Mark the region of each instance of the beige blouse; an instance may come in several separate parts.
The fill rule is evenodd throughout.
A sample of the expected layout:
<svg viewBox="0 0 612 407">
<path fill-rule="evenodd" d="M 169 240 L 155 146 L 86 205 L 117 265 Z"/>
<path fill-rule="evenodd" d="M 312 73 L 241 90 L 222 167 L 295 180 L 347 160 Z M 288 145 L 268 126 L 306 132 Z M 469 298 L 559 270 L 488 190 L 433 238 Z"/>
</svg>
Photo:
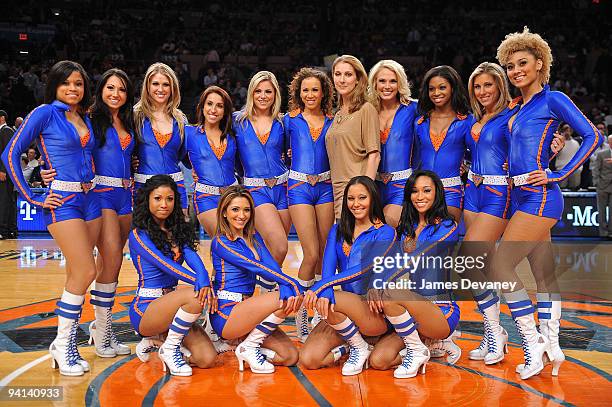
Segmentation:
<svg viewBox="0 0 612 407">
<path fill-rule="evenodd" d="M 380 151 L 379 122 L 378 113 L 371 103 L 367 102 L 357 111 L 347 115 L 342 115 L 338 112 L 334 118 L 333 122 L 326 135 L 325 141 L 330 165 L 331 177 L 334 193 L 334 202 L 335 218 L 340 218 L 344 189 L 351 178 L 358 175 L 364 175 L 367 167 L 367 157 L 369 153 Z"/>
</svg>

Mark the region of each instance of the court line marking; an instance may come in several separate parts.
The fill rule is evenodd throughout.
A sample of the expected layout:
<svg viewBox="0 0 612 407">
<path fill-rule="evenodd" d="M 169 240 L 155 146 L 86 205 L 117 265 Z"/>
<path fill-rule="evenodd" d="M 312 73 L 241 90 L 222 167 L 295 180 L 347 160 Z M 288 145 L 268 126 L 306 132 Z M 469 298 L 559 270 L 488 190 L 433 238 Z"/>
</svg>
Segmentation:
<svg viewBox="0 0 612 407">
<path fill-rule="evenodd" d="M 574 407 L 575 405 L 529 386 L 492 375 L 487 373 L 481 372 L 471 368 L 463 366 L 456 365 L 452 365 L 448 363 L 436 361 L 431 361 L 431 362 L 452 367 L 459 370 L 463 370 L 470 373 L 486 378 L 498 381 L 530 393 L 534 394 L 543 398 L 549 400 L 553 401 L 563 406 L 568 407 Z"/>
<path fill-rule="evenodd" d="M 122 366 L 135 358 L 136 358 L 136 354 L 132 354 L 120 360 L 108 367 L 98 374 L 88 387 L 85 396 L 85 405 L 89 407 L 90 406 L 94 406 L 98 407 L 101 405 L 99 397 L 102 386 L 104 382 L 108 377 Z"/>
<path fill-rule="evenodd" d="M 51 354 L 47 354 L 40 357 L 22 366 L 3 378 L 0 382 L 0 387 L 6 386 L 17 377 L 26 372 L 35 366 L 51 358 Z"/>
<path fill-rule="evenodd" d="M 289 366 L 288 368 L 304 388 L 307 392 L 314 400 L 319 406 L 331 407 L 332 405 L 318 390 L 310 381 L 304 374 L 298 366 Z"/>
<path fill-rule="evenodd" d="M 150 388 L 142 402 L 141 406 L 153 406 L 156 398 L 160 391 L 163 387 L 170 379 L 172 377 L 170 373 L 166 371 L 166 374 L 161 378 Z"/>
</svg>

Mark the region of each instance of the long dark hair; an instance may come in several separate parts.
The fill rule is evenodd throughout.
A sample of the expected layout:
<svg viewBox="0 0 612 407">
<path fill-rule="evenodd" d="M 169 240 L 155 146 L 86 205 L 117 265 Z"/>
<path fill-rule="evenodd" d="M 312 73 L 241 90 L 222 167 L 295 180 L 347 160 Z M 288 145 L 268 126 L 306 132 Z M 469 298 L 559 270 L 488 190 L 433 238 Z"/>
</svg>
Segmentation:
<svg viewBox="0 0 612 407">
<path fill-rule="evenodd" d="M 80 64 L 76 62 L 67 60 L 63 60 L 54 64 L 48 73 L 44 97 L 44 103 L 51 103 L 56 100 L 57 88 L 75 71 L 80 73 L 83 79 L 83 84 L 84 88 L 83 93 L 83 97 L 78 104 L 80 108 L 80 114 L 84 115 L 88 108 L 91 102 L 90 81 L 86 72 Z"/>
<path fill-rule="evenodd" d="M 222 142 L 228 135 L 233 135 L 232 122 L 233 104 L 231 98 L 225 90 L 220 87 L 213 85 L 205 89 L 200 96 L 196 109 L 196 117 L 197 125 L 203 127 L 205 123 L 205 118 L 203 112 L 205 102 L 208 96 L 213 93 L 217 94 L 222 98 L 224 106 L 224 111 L 223 116 L 219 124 L 219 127 L 222 133 L 221 138 Z"/>
<path fill-rule="evenodd" d="M 434 105 L 429 96 L 429 83 L 432 78 L 438 76 L 444 78 L 450 83 L 452 91 L 451 98 L 451 106 L 455 113 L 465 115 L 469 114 L 469 103 L 466 89 L 459 75 L 455 69 L 446 65 L 442 65 L 430 69 L 425 75 L 422 84 L 420 92 L 418 108 L 421 115 L 428 115 L 434 109 Z"/>
<path fill-rule="evenodd" d="M 163 253 L 169 257 L 173 257 L 171 246 L 176 245 L 182 253 L 182 247 L 186 245 L 196 251 L 197 242 L 195 232 L 193 226 L 186 222 L 181 207 L 180 196 L 175 182 L 169 175 L 155 175 L 146 181 L 146 183 L 137 192 L 133 213 L 133 219 L 132 226 L 146 232 L 156 247 Z M 149 208 L 149 196 L 155 189 L 163 186 L 168 186 L 173 190 L 175 198 L 173 211 L 165 221 L 164 225 L 169 233 L 162 231 L 160 227 L 151 214 Z M 167 237 L 171 235 L 171 240 Z"/>
<path fill-rule="evenodd" d="M 411 197 L 412 191 L 418 178 L 423 176 L 428 177 L 433 181 L 435 188 L 435 197 L 432 206 L 425 216 L 428 225 L 440 224 L 440 221 L 449 220 L 454 221 L 453 217 L 449 214 L 445 199 L 444 188 L 441 180 L 437 174 L 428 170 L 418 170 L 410 176 L 405 185 L 401 216 L 396 230 L 399 237 L 405 234 L 409 237 L 415 238 L 415 229 L 414 225 L 419 223 L 419 213 L 412 203 Z"/>
<path fill-rule="evenodd" d="M 92 127 L 97 140 L 99 141 L 99 147 L 105 146 L 106 138 L 106 132 L 112 125 L 112 116 L 110 110 L 102 98 L 102 94 L 108 80 L 113 76 L 118 77 L 123 84 L 126 91 L 126 101 L 124 105 L 120 107 L 118 116 L 123 126 L 130 134 L 134 133 L 133 109 L 134 99 L 134 88 L 129 78 L 125 72 L 116 68 L 111 68 L 104 73 L 97 85 L 94 96 L 94 102 L 91 108 L 90 112 Z"/>
<path fill-rule="evenodd" d="M 355 176 L 349 181 L 344 190 L 341 215 L 337 230 L 337 240 L 343 239 L 349 244 L 353 244 L 353 236 L 355 224 L 355 218 L 348 206 L 348 191 L 351 186 L 359 184 L 363 185 L 367 190 L 370 197 L 369 220 L 373 223 L 380 221 L 385 223 L 382 202 L 375 182 L 367 176 Z"/>
</svg>

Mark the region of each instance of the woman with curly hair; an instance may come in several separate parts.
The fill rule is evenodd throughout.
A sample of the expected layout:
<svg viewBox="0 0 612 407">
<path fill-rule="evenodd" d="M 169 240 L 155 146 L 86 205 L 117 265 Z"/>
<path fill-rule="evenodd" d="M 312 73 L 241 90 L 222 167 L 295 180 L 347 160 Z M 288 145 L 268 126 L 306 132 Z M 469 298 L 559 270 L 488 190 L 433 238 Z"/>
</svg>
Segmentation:
<svg viewBox="0 0 612 407">
<path fill-rule="evenodd" d="M 289 112 L 284 117 L 283 122 L 286 134 L 289 139 L 292 154 L 288 185 L 288 196 L 289 210 L 299 238 L 303 252 L 303 257 L 298 273 L 298 280 L 301 285 L 308 288 L 315 283 L 315 270 L 320 279 L 321 261 L 323 255 L 325 239 L 334 221 L 333 204 L 333 193 L 325 140 L 326 134 L 332 122 L 331 115 L 333 91 L 331 81 L 324 72 L 311 68 L 301 68 L 294 77 L 289 87 Z M 302 306 L 296 315 L 297 337 L 303 343 L 309 333 L 307 310 Z M 318 320 L 315 315 L 314 325 Z"/>
<path fill-rule="evenodd" d="M 325 142 L 329 160 L 334 196 L 334 207 L 336 219 L 340 219 L 341 215 L 343 196 L 348 181 L 355 176 L 364 175 L 368 176 L 374 180 L 380 161 L 380 146 L 378 113 L 373 105 L 367 101 L 367 91 L 368 79 L 367 74 L 361 62 L 355 57 L 351 55 L 342 55 L 335 60 L 332 66 L 332 76 L 337 96 L 338 111 L 336 113 L 332 124 L 328 131 Z"/>
<path fill-rule="evenodd" d="M 505 69 L 510 82 L 521 91 L 520 110 L 508 120 L 508 126 L 510 134 L 508 164 L 512 187 L 511 195 L 513 214 L 502 236 L 502 241 L 492 262 L 492 269 L 499 281 L 516 281 L 516 291 L 503 293 L 521 337 L 526 364 L 517 366 L 521 379 L 527 379 L 542 372 L 547 358 L 553 365 L 552 374 L 556 376 L 560 366 L 565 358 L 559 346 L 558 340 L 561 312 L 561 297 L 555 282 L 554 270 L 547 270 L 551 284 L 548 293 L 538 293 L 536 297 L 541 333 L 536 330 L 533 305 L 515 270 L 516 266 L 537 247 L 549 239 L 551 229 L 561 217 L 563 210 L 563 196 L 557 183 L 565 179 L 581 166 L 602 142 L 602 137 L 594 126 L 564 93 L 550 90 L 548 85 L 553 57 L 549 44 L 539 35 L 531 32 L 525 27 L 524 32 L 508 34 L 498 48 L 497 59 Z M 547 171 L 553 134 L 561 122 L 567 122 L 584 140 L 572 159 L 561 170 Z"/>
<path fill-rule="evenodd" d="M 135 331 L 146 338 L 140 344 L 139 358 L 147 361 L 154 344 L 150 337 L 162 334 L 168 335 L 158 351 L 165 372 L 167 366 L 172 375 L 192 376 L 192 367 L 185 361 L 181 346 L 183 342 L 190 353 L 189 362 L 201 368 L 212 367 L 217 353 L 211 341 L 200 326 L 194 324 L 206 307 L 211 313 L 216 311 L 217 304 L 207 271 L 196 250 L 197 240 L 192 226 L 185 220 L 181 209 L 180 194 L 173 179 L 167 175 L 157 175 L 148 179 L 137 193 L 133 217 L 133 228 L 129 237 L 130 254 L 139 277 L 138 289 L 129 309 L 130 320 Z M 176 288 L 179 280 L 192 285 L 193 289 L 185 287 Z M 181 266 L 185 260 L 190 269 Z"/>
<path fill-rule="evenodd" d="M 417 102 L 410 98 L 411 94 L 407 77 L 403 67 L 394 60 L 381 60 L 370 70 L 368 91 L 370 101 L 378 111 L 380 127 L 381 159 L 377 179 L 380 183 L 381 192 L 384 208 L 385 217 L 389 225 L 393 227 L 397 226 L 401 212 L 404 186 L 412 172 L 414 148 L 414 121 L 417 116 L 418 106 Z"/>
</svg>

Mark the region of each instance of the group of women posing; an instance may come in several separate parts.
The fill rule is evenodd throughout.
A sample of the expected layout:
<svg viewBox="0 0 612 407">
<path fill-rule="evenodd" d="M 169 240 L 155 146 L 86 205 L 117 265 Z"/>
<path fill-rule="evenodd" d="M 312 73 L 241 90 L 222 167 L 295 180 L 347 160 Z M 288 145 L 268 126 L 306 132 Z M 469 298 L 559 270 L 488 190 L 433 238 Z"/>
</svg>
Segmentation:
<svg viewBox="0 0 612 407">
<path fill-rule="evenodd" d="M 202 92 L 197 108 L 197 123 L 190 126 L 179 108 L 180 93 L 176 76 L 168 66 L 157 62 L 147 69 L 139 102 L 133 106 L 134 94 L 129 78 L 119 69 L 108 70 L 97 85 L 91 108 L 87 74 L 77 62 L 59 61 L 49 72 L 44 104 L 29 114 L 2 156 L 19 191 L 31 204 L 43 207 L 48 229 L 66 256 L 67 285 L 57 305 L 58 333 L 50 348 L 53 362 L 63 375 L 81 375 L 90 368 L 76 347 L 76 332 L 87 288 L 94 283 L 90 293 L 96 317 L 89 327 L 97 356 L 112 357 L 131 352 L 116 339 L 112 329 L 112 309 L 126 239 L 140 280 L 130 310 L 132 325 L 143 338 L 136 350 L 144 362 L 157 344 L 160 357 L 173 375 L 192 375 L 191 364 L 205 368 L 213 365 L 219 348 L 196 322 L 205 308 L 219 341 L 235 341 L 240 369 L 246 361 L 254 373 L 271 373 L 276 365 L 301 364 L 309 370 L 329 366 L 348 353 L 342 374 L 359 374 L 368 361 L 376 369 L 395 368 L 394 377 L 413 377 L 433 357 L 445 356 L 454 364 L 462 352 L 452 340 L 460 311 L 448 289 L 382 290 L 372 289 L 372 258 L 396 252 L 446 254 L 458 239 L 457 225 L 463 215 L 467 230 L 461 250 L 466 255 L 488 254 L 484 273 L 468 269 L 469 277 L 518 282 L 515 291 L 503 293 L 522 340 L 525 362 L 516 369 L 522 380 L 537 374 L 551 361 L 555 376 L 564 358 L 558 342 L 561 299 L 554 277 L 550 230 L 562 214 L 563 198 L 557 183 L 573 173 L 601 143 L 601 135 L 565 95 L 548 89 L 552 56 L 547 43 L 538 35 L 526 30 L 508 35 L 498 48 L 498 64 L 482 62 L 470 76 L 467 92 L 457 72 L 449 66 L 434 67 L 425 75 L 418 102 L 412 99 L 405 71 L 396 61 L 382 60 L 368 74 L 357 58 L 344 54 L 332 66 L 333 84 L 325 73 L 311 68 L 300 68 L 290 86 L 289 113 L 280 116 L 280 90 L 274 74 L 263 70 L 252 76 L 245 106 L 235 114 L 228 93 L 213 85 Z M 484 316 L 484 339 L 468 356 L 489 365 L 503 360 L 508 336 L 499 321 L 499 296 L 494 290 L 473 291 L 473 295 Z M 198 219 L 212 240 L 213 280 L 197 253 L 197 240 L 184 215 L 187 202 L 180 160 L 195 173 L 194 206 Z M 19 155 L 35 140 L 45 157 L 51 182 L 49 194 L 34 196 L 20 172 Z M 569 123 L 584 141 L 572 160 L 560 171 L 547 170 L 556 129 L 561 121 Z M 304 253 L 297 278 L 286 275 L 281 268 L 288 247 L 287 234 L 293 221 Z M 448 279 L 451 270 L 426 268 L 385 273 L 386 281 L 405 279 L 434 282 Z M 515 272 L 515 265 L 528 256 L 537 284 L 538 332 L 531 300 Z M 287 315 L 295 312 L 298 337 L 304 343 L 299 351 L 279 327 Z M 467 185 L 461 182 L 462 165 L 467 152 L 472 155 Z M 522 95 L 511 102 L 508 80 Z M 268 290 L 253 296 L 256 282 Z M 311 330 L 307 309 L 316 310 Z M 194 288 L 176 287 L 179 279 Z M 337 96 L 335 115 L 332 109 L 334 89 Z M 92 256 L 94 245 L 100 250 L 97 259 Z"/>
</svg>

